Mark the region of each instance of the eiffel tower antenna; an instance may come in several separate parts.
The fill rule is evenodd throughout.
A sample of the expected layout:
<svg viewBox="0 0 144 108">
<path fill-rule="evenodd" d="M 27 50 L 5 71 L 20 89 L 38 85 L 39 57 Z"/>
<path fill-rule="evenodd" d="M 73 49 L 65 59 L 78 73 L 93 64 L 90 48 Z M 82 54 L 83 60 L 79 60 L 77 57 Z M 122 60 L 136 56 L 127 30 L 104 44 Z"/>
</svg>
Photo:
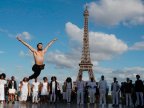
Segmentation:
<svg viewBox="0 0 144 108">
<path fill-rule="evenodd" d="M 77 78 L 77 81 L 80 75 L 82 76 L 83 72 L 84 71 L 88 71 L 89 79 L 92 78 L 94 78 L 95 81 L 95 77 L 94 76 L 92 67 L 93 65 L 91 62 L 90 54 L 89 43 L 89 38 L 88 23 L 88 18 L 89 14 L 88 9 L 87 3 L 83 14 L 84 18 L 84 27 L 83 42 L 83 46 L 82 51 L 81 62 L 79 64 L 80 69 L 79 70 Z"/>
</svg>

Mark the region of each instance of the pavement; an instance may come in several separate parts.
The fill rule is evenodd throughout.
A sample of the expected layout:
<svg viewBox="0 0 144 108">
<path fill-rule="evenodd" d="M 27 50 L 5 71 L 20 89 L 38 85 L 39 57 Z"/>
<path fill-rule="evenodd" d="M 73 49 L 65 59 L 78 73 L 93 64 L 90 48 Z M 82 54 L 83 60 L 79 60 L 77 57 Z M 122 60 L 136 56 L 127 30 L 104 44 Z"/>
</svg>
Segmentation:
<svg viewBox="0 0 144 108">
<path fill-rule="evenodd" d="M 104 105 L 94 104 L 88 104 L 78 105 L 75 103 L 67 104 L 69 103 L 60 103 L 60 102 L 53 104 L 47 103 L 43 103 L 33 104 L 30 102 L 24 103 L 17 101 L 18 102 L 14 102 L 16 103 L 14 104 L 11 103 L 7 104 L 6 103 L 0 104 L 0 108 L 133 108 L 135 107 L 126 107 L 125 105 L 121 105 L 121 103 L 119 106 L 113 107 L 112 106 L 111 104 Z"/>
</svg>

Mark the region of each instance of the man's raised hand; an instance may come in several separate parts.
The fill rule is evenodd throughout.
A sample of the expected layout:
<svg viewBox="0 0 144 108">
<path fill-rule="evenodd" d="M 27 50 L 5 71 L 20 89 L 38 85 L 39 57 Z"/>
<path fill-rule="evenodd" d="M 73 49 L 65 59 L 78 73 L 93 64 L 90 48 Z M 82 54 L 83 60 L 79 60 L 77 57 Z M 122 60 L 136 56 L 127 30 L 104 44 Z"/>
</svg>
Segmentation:
<svg viewBox="0 0 144 108">
<path fill-rule="evenodd" d="M 17 40 L 21 41 L 21 40 L 20 36 L 15 37 L 17 38 Z"/>
<path fill-rule="evenodd" d="M 58 39 L 58 38 L 54 38 L 53 41 L 59 40 Z"/>
</svg>

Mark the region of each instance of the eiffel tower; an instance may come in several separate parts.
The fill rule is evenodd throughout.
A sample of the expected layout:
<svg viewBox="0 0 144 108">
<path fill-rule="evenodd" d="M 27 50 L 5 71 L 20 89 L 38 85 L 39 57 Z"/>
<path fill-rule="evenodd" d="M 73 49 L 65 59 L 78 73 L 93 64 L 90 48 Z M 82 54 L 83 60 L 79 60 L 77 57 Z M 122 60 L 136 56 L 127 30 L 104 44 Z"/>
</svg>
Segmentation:
<svg viewBox="0 0 144 108">
<path fill-rule="evenodd" d="M 88 71 L 89 79 L 92 78 L 94 78 L 95 81 L 95 77 L 94 76 L 92 66 L 94 65 L 91 63 L 90 52 L 89 45 L 89 41 L 88 26 L 88 19 L 89 13 L 87 9 L 87 5 L 83 15 L 84 17 L 84 27 L 83 42 L 83 47 L 82 51 L 81 62 L 79 64 L 79 68 L 80 66 L 79 72 L 77 78 L 78 81 L 79 76 L 83 74 L 83 71 Z"/>
</svg>

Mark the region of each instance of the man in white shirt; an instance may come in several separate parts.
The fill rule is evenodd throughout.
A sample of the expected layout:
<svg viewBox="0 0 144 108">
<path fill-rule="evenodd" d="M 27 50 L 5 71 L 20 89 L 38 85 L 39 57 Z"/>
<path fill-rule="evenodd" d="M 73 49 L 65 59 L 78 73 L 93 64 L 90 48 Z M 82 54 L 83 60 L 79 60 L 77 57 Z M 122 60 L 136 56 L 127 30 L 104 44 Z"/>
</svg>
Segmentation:
<svg viewBox="0 0 144 108">
<path fill-rule="evenodd" d="M 113 80 L 115 81 L 111 84 L 111 90 L 112 96 L 113 106 L 118 106 L 119 102 L 119 97 L 120 85 L 119 85 L 116 77 L 115 76 Z"/>
<path fill-rule="evenodd" d="M 105 106 L 106 104 L 106 92 L 108 85 L 107 87 L 107 83 L 105 79 L 104 81 L 104 76 L 102 74 L 101 79 L 99 82 L 99 86 L 100 98 L 100 105 L 102 105 L 102 100 L 104 103 Z"/>
<path fill-rule="evenodd" d="M 76 81 L 77 93 L 77 104 L 83 104 L 84 102 L 84 90 L 85 84 L 83 80 L 82 81 L 82 76 L 80 74 L 79 79 L 80 80 Z"/>
</svg>

